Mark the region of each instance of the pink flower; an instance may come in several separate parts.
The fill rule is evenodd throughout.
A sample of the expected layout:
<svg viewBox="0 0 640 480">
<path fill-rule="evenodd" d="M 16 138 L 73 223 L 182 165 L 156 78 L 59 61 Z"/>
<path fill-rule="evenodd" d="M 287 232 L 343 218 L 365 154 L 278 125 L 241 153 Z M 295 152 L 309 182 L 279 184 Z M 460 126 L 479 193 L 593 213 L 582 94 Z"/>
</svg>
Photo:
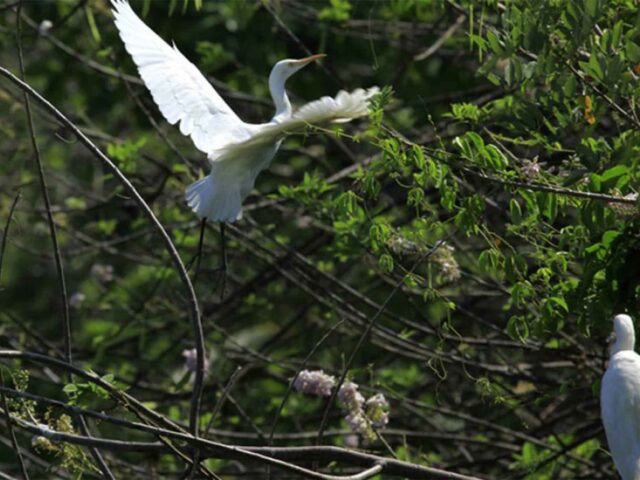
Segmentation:
<svg viewBox="0 0 640 480">
<path fill-rule="evenodd" d="M 537 157 L 532 160 L 526 160 L 524 165 L 520 168 L 520 172 L 525 178 L 528 182 L 532 182 L 536 179 L 540 172 L 541 168 L 540 164 L 537 161 Z"/>
<path fill-rule="evenodd" d="M 379 393 L 369 398 L 366 402 L 366 414 L 376 428 L 385 428 L 389 421 L 389 404 L 383 394 Z"/>
<path fill-rule="evenodd" d="M 346 435 L 344 439 L 344 443 L 345 447 L 350 448 L 358 448 L 359 446 L 359 439 L 358 435 L 354 434 L 348 434 L 350 435 Z"/>
<path fill-rule="evenodd" d="M 356 411 L 345 416 L 345 419 L 349 425 L 352 431 L 362 434 L 367 434 L 369 431 L 369 424 L 365 416 L 362 411 Z"/>
<path fill-rule="evenodd" d="M 350 381 L 346 381 L 340 388 L 338 395 L 339 400 L 345 410 L 351 412 L 355 412 L 361 409 L 364 402 L 364 397 L 358 392 L 358 385 Z"/>
<path fill-rule="evenodd" d="M 306 370 L 301 370 L 295 379 L 294 386 L 298 392 L 320 396 L 331 396 L 331 391 L 335 384 L 335 377 L 326 374 L 321 370 L 312 371 Z"/>
</svg>

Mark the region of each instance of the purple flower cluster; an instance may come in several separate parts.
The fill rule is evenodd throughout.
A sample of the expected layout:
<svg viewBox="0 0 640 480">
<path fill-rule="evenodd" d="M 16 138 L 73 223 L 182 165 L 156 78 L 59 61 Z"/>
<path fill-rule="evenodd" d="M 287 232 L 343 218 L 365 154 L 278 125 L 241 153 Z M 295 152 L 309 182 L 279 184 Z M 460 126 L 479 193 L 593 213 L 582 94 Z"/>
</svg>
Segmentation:
<svg viewBox="0 0 640 480">
<path fill-rule="evenodd" d="M 299 373 L 294 382 L 294 386 L 298 392 L 319 396 L 330 396 L 335 383 L 335 377 L 326 374 L 321 370 L 310 371 L 308 370 L 302 370 Z"/>
<path fill-rule="evenodd" d="M 350 413 L 344 417 L 352 431 L 362 434 L 367 434 L 371 430 L 369 422 L 362 410 Z"/>
<path fill-rule="evenodd" d="M 383 394 L 379 393 L 369 398 L 366 402 L 366 414 L 376 428 L 385 428 L 389 421 L 389 404 Z"/>
<path fill-rule="evenodd" d="M 358 385 L 350 381 L 345 381 L 338 392 L 338 398 L 343 408 L 347 411 L 352 412 L 356 412 L 362 409 L 362 406 L 365 400 L 358 390 Z"/>
<path fill-rule="evenodd" d="M 373 442 L 376 438 L 375 428 L 385 428 L 389 421 L 389 404 L 383 394 L 379 393 L 372 396 L 367 400 L 359 391 L 359 387 L 356 383 L 347 380 L 341 386 L 337 394 L 340 405 L 345 413 L 345 419 L 354 434 L 362 435 L 367 440 Z M 336 382 L 335 377 L 326 374 L 321 370 L 310 371 L 305 369 L 299 372 L 293 383 L 294 388 L 301 393 L 319 396 L 330 396 Z M 344 439 L 349 440 L 349 444 L 353 446 L 358 444 L 358 436 L 351 435 Z"/>
<path fill-rule="evenodd" d="M 338 397 L 343 410 L 346 412 L 345 419 L 350 428 L 353 432 L 361 435 L 369 441 L 375 441 L 376 435 L 374 428 L 383 428 L 389 423 L 389 405 L 383 394 L 379 393 L 366 400 L 358 389 L 358 385 L 350 381 L 346 381 L 341 387 L 338 393 Z"/>
</svg>

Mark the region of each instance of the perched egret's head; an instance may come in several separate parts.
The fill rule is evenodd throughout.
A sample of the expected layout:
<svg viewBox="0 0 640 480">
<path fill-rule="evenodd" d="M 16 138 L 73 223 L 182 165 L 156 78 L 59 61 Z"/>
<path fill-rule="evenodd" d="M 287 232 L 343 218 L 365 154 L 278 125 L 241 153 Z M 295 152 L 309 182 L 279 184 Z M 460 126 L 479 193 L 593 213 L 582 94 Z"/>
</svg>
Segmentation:
<svg viewBox="0 0 640 480">
<path fill-rule="evenodd" d="M 285 59 L 276 63 L 273 68 L 270 75 L 270 82 L 273 81 L 283 82 L 296 72 L 312 62 L 319 60 L 325 57 L 325 54 L 317 54 L 301 59 Z"/>
<path fill-rule="evenodd" d="M 630 316 L 623 314 L 619 314 L 614 317 L 614 328 L 615 342 L 612 347 L 611 351 L 611 355 L 621 351 L 629 350 L 634 351 L 635 337 L 633 322 Z"/>
</svg>

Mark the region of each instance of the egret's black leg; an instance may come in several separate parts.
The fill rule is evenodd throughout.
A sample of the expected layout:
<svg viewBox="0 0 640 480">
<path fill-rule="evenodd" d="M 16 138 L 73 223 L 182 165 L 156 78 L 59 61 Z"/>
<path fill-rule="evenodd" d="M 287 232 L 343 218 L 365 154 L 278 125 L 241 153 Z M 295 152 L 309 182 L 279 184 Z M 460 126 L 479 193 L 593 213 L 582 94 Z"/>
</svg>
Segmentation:
<svg viewBox="0 0 640 480">
<path fill-rule="evenodd" d="M 227 262 L 226 246 L 225 233 L 225 223 L 220 221 L 220 230 L 221 252 L 221 287 L 220 300 L 222 301 L 224 297 L 226 288 Z"/>
<path fill-rule="evenodd" d="M 198 248 L 196 253 L 194 257 L 187 263 L 186 268 L 189 272 L 195 261 L 195 271 L 193 281 L 194 284 L 199 272 L 204 242 L 204 237 L 206 226 L 206 217 L 201 220 L 200 236 L 199 239 Z"/>
<path fill-rule="evenodd" d="M 198 275 L 200 270 L 200 265 L 201 261 L 204 242 L 204 238 L 206 226 L 206 221 L 207 221 L 206 217 L 202 219 L 198 248 L 196 256 L 196 264 L 193 282 L 195 284 Z"/>
</svg>

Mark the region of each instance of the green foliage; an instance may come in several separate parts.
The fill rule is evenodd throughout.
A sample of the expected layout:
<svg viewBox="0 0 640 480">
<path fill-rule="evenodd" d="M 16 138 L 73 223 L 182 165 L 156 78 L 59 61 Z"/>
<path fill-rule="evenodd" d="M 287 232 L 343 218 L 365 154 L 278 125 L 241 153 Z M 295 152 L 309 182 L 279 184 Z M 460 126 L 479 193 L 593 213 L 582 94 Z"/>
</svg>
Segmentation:
<svg viewBox="0 0 640 480">
<path fill-rule="evenodd" d="M 184 188 L 208 169 L 207 158 L 163 118 L 144 86 L 122 80 L 138 74 L 117 37 L 107 2 L 89 1 L 74 12 L 73 2 L 53 0 L 22 6 L 26 16 L 54 22 L 48 33 L 23 21 L 26 81 L 77 124 L 123 171 L 164 226 L 189 270 L 201 311 L 209 370 L 205 379 L 201 426 L 222 442 L 264 445 L 274 424 L 273 445 L 314 445 L 325 402 L 287 388 L 302 364 L 339 377 L 353 353 L 349 374 L 368 398 L 380 391 L 390 400 L 390 430 L 379 430 L 388 448 L 374 435 L 360 435 L 360 446 L 385 453 L 390 449 L 404 460 L 489 478 L 602 478 L 614 475 L 604 437 L 599 432 L 598 388 L 612 316 L 623 311 L 637 316 L 640 294 L 640 135 L 639 131 L 640 15 L 634 2 L 594 0 L 497 2 L 493 0 L 357 2 L 348 0 L 296 1 L 131 1 L 151 27 L 198 65 L 241 119 L 262 124 L 272 116 L 267 79 L 273 62 L 326 51 L 322 66 L 309 66 L 287 81 L 293 107 L 340 90 L 378 85 L 381 91 L 370 102 L 368 117 L 348 124 L 318 126 L 284 139 L 276 159 L 260 175 L 246 200 L 243 219 L 225 227 L 223 249 L 217 225 L 208 221 L 200 252 L 200 223 L 184 202 Z M 178 425 L 188 425 L 194 379 L 182 353 L 195 347 L 187 290 L 156 231 L 115 178 L 41 107 L 33 104 L 36 138 L 44 167 L 69 298 L 73 357 L 78 368 L 90 367 Z M 64 358 L 62 297 L 21 92 L 2 81 L 0 107 L 0 225 L 3 230 L 18 188 L 22 195 L 11 221 L 2 263 L 0 328 L 2 346 Z M 51 366 L 18 364 L 5 366 L 10 389 L 49 397 L 80 408 L 104 409 L 120 418 L 145 422 L 93 383 L 66 377 Z M 141 468 L 178 477 L 186 468 L 180 455 L 114 451 L 108 461 L 117 477 L 144 478 Z M 97 472 L 85 450 L 40 436 L 33 452 L 76 476 Z M 9 410 L 20 421 L 47 423 L 51 429 L 82 434 L 65 413 L 30 399 L 8 396 Z M 18 73 L 14 9 L 1 9 L 0 64 Z M 156 441 L 156 436 L 91 420 L 92 433 L 103 438 Z M 348 427 L 338 408 L 329 412 L 323 443 L 343 446 L 355 440 L 334 432 Z M 228 459 L 203 460 L 214 472 L 232 476 Z M 0 463 L 13 466 L 16 455 L 4 448 Z M 335 475 L 345 474 L 340 462 L 327 464 Z M 31 437 L 18 428 L 19 442 L 26 445 Z"/>
<path fill-rule="evenodd" d="M 459 121 L 469 121 L 475 124 L 480 119 L 481 113 L 479 107 L 473 104 L 465 103 L 459 104 L 451 104 L 451 113 L 445 115 L 454 118 Z"/>
<path fill-rule="evenodd" d="M 524 443 L 520 454 L 514 455 L 516 461 L 512 468 L 530 472 L 524 478 L 532 480 L 535 479 L 553 479 L 557 473 L 567 466 L 567 463 L 561 463 L 555 454 L 555 450 L 564 445 L 572 442 L 573 438 L 564 436 L 563 438 L 549 438 L 549 443 L 555 449 L 547 449 L 539 447 L 530 442 Z M 573 458 L 569 462 L 573 468 L 581 461 L 590 460 L 593 456 L 601 447 L 597 440 L 593 439 L 582 443 L 571 452 Z"/>
<path fill-rule="evenodd" d="M 103 388 L 92 382 L 75 382 L 66 384 L 63 388 L 64 393 L 67 395 L 69 404 L 87 407 L 90 407 L 96 399 L 109 399 L 109 393 Z M 113 383 L 114 376 L 111 374 L 106 374 L 101 379 L 109 384 Z"/>
<path fill-rule="evenodd" d="M 196 51 L 200 57 L 200 62 L 199 64 L 204 71 L 215 71 L 220 69 L 230 63 L 233 59 L 233 55 L 226 50 L 222 44 L 218 43 L 214 43 L 207 41 L 201 41 L 196 43 Z"/>
<path fill-rule="evenodd" d="M 321 20 L 338 21 L 347 21 L 350 17 L 350 12 L 352 8 L 351 4 L 349 0 L 329 0 L 330 5 L 320 10 L 317 17 Z"/>
<path fill-rule="evenodd" d="M 335 187 L 327 183 L 325 179 L 317 172 L 309 173 L 305 172 L 301 183 L 293 187 L 282 185 L 279 188 L 279 194 L 283 197 L 298 201 L 304 206 L 313 210 L 320 211 L 323 204 L 322 200 L 324 195 L 334 189 Z"/>
<path fill-rule="evenodd" d="M 127 141 L 117 144 L 107 144 L 107 154 L 112 158 L 119 161 L 118 166 L 125 173 L 131 173 L 135 172 L 139 165 L 139 154 L 141 149 L 142 149 L 148 140 L 144 137 L 134 141 Z"/>
<path fill-rule="evenodd" d="M 100 470 L 93 463 L 91 459 L 82 447 L 70 443 L 56 442 L 51 442 L 45 437 L 35 437 L 34 441 L 36 448 L 50 454 L 54 454 L 61 468 L 66 469 L 73 473 L 76 478 L 80 479 L 86 474 L 99 474 Z M 47 420 L 49 428 L 55 431 L 72 434 L 78 434 L 74 427 L 70 416 L 63 414 L 56 418 L 51 415 L 47 414 Z"/>
</svg>

